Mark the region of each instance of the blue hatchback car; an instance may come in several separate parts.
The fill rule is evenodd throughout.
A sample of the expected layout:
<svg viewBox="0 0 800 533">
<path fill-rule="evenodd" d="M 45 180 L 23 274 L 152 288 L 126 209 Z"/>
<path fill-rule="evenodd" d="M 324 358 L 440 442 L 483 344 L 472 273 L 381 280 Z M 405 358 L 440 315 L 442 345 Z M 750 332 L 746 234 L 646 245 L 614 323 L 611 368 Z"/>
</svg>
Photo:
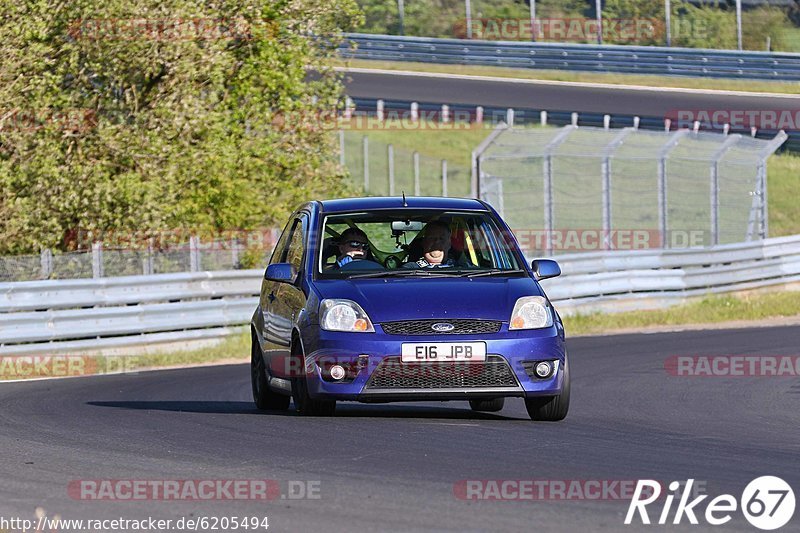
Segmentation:
<svg viewBox="0 0 800 533">
<path fill-rule="evenodd" d="M 535 260 L 528 266 L 508 226 L 489 204 L 476 199 L 386 197 L 329 200 L 306 203 L 293 213 L 276 245 L 262 283 L 259 304 L 251 320 L 252 347 L 251 372 L 254 401 L 260 410 L 287 410 L 292 397 L 300 415 L 333 416 L 337 401 L 379 402 L 463 400 L 475 411 L 500 411 L 507 397 L 522 397 L 532 420 L 561 420 L 568 414 L 570 391 L 569 367 L 562 321 L 537 281 L 560 275 L 560 267 L 552 260 Z"/>
</svg>

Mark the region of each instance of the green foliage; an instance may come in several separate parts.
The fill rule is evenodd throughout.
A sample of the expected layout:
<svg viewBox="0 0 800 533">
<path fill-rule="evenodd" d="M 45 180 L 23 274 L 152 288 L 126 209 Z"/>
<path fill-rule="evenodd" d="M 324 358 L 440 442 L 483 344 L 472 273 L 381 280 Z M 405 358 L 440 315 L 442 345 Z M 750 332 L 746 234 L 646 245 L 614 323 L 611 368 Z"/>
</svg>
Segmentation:
<svg viewBox="0 0 800 533">
<path fill-rule="evenodd" d="M 672 0 L 671 7 L 672 45 L 676 46 L 732 49 L 737 46 L 735 11 L 713 5 L 697 6 L 682 0 Z M 603 0 L 603 13 L 606 44 L 664 45 L 666 40 L 664 0 Z M 463 0 L 405 0 L 405 35 L 440 37 L 466 37 L 466 26 Z M 772 50 L 790 51 L 798 48 L 792 35 L 793 26 L 790 17 L 800 20 L 798 9 L 788 10 L 771 7 L 745 10 L 743 21 L 743 48 L 754 50 L 765 50 L 766 38 L 770 37 Z M 360 32 L 397 34 L 399 29 L 397 0 L 357 0 L 366 14 L 366 23 Z M 529 3 L 519 0 L 472 0 L 472 20 L 497 19 L 526 20 L 529 16 Z M 564 19 L 595 18 L 594 3 L 583 0 L 537 0 L 536 5 L 537 18 Z M 629 19 L 642 22 L 652 21 L 651 25 L 631 36 L 632 30 L 608 31 L 614 20 Z M 500 33 L 487 27 L 484 37 L 490 39 L 516 39 L 513 32 Z M 572 37 L 570 41 L 581 41 Z"/>
<path fill-rule="evenodd" d="M 65 236 L 73 230 L 130 232 L 186 227 L 201 231 L 272 226 L 304 198 L 342 193 L 345 186 L 336 159 L 336 140 L 316 117 L 338 104 L 343 86 L 330 65 L 340 31 L 351 31 L 363 20 L 353 0 L 217 0 L 107 0 L 100 4 L 91 0 L 54 1 L 34 0 L 0 5 L 0 177 L 0 253 L 36 251 L 41 247 L 63 247 Z M 20 112 L 34 115 L 34 122 L 19 120 Z M 159 31 L 155 20 L 176 25 Z"/>
</svg>

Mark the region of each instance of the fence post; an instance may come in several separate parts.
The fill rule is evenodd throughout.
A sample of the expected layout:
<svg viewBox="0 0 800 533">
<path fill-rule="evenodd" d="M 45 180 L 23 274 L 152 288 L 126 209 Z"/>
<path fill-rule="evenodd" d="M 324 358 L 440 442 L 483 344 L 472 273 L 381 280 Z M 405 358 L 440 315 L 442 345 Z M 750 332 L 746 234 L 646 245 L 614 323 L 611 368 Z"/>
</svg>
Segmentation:
<svg viewBox="0 0 800 533">
<path fill-rule="evenodd" d="M 239 247 L 239 240 L 237 236 L 231 237 L 231 250 L 232 268 L 237 270 L 240 266 Z"/>
<path fill-rule="evenodd" d="M 449 123 L 450 119 L 449 106 L 445 104 L 444 103 L 441 107 L 441 111 L 440 122 L 443 123 Z"/>
<path fill-rule="evenodd" d="M 101 278 L 104 276 L 103 261 L 103 245 L 102 241 L 97 241 L 92 244 L 92 268 L 93 278 Z"/>
<path fill-rule="evenodd" d="M 346 165 L 345 152 L 345 137 L 344 130 L 340 129 L 339 132 L 339 146 L 340 150 L 339 159 L 340 165 L 343 169 Z"/>
<path fill-rule="evenodd" d="M 410 105 L 410 118 L 413 123 L 417 123 L 419 116 L 419 104 L 416 102 L 412 102 Z"/>
<path fill-rule="evenodd" d="M 362 139 L 363 159 L 363 167 L 364 189 L 365 193 L 369 193 L 369 149 L 368 138 L 365 134 Z"/>
<path fill-rule="evenodd" d="M 417 151 L 414 151 L 412 157 L 413 161 L 414 181 L 414 192 L 415 196 L 421 196 L 420 181 L 419 154 Z"/>
<path fill-rule="evenodd" d="M 513 108 L 508 108 L 506 112 L 506 122 L 510 128 L 514 126 L 514 122 L 515 112 Z"/>
<path fill-rule="evenodd" d="M 668 229 L 667 210 L 667 174 L 666 163 L 668 154 L 678 143 L 682 137 L 688 134 L 688 130 L 679 130 L 672 134 L 668 140 L 659 152 L 658 171 L 658 200 L 659 230 L 662 242 L 662 248 L 668 248 L 668 237 L 667 233 Z"/>
<path fill-rule="evenodd" d="M 622 143 L 625 137 L 635 130 L 632 128 L 623 128 L 604 149 L 603 158 L 601 166 L 602 178 L 602 195 L 603 199 L 602 210 L 604 250 L 612 249 L 610 241 L 612 218 L 611 191 L 611 157 L 613 153 Z"/>
<path fill-rule="evenodd" d="M 380 100 L 377 100 L 376 109 L 376 116 L 378 121 L 381 122 L 384 120 L 384 102 L 382 99 L 378 99 Z"/>
<path fill-rule="evenodd" d="M 484 113 L 484 108 L 481 106 L 477 106 L 476 108 L 475 123 L 479 125 L 483 123 Z"/>
<path fill-rule="evenodd" d="M 49 249 L 41 249 L 41 258 L 40 262 L 41 268 L 41 279 L 49 279 L 53 272 L 53 260 L 52 251 Z"/>
<path fill-rule="evenodd" d="M 154 272 L 154 238 L 152 237 L 148 239 L 148 244 L 146 254 L 146 256 L 143 260 L 143 275 L 152 275 Z"/>
<path fill-rule="evenodd" d="M 717 151 L 712 155 L 710 173 L 710 196 L 711 218 L 710 222 L 711 236 L 711 246 L 719 245 L 719 210 L 720 206 L 719 197 L 720 188 L 719 183 L 719 162 L 726 152 L 741 139 L 741 135 L 737 134 L 728 136 Z"/>
<path fill-rule="evenodd" d="M 191 236 L 189 241 L 190 247 L 190 272 L 196 272 L 200 271 L 201 267 L 200 255 L 199 246 L 199 237 L 195 236 Z"/>
<path fill-rule="evenodd" d="M 479 184 L 480 178 L 480 161 L 483 154 L 500 134 L 509 127 L 505 123 L 501 122 L 493 130 L 471 154 L 471 196 L 478 199 L 480 195 L 480 188 Z"/>
<path fill-rule="evenodd" d="M 577 127 L 578 125 L 579 114 L 577 112 L 573 112 L 571 115 L 571 125 Z"/>
<path fill-rule="evenodd" d="M 548 115 L 547 111 L 544 110 L 540 112 L 540 125 L 542 126 L 546 126 L 548 121 Z"/>
<path fill-rule="evenodd" d="M 387 148 L 388 168 L 389 192 L 389 196 L 394 196 L 395 192 L 394 165 L 394 153 L 392 144 L 388 144 Z"/>
<path fill-rule="evenodd" d="M 447 160 L 442 158 L 441 164 L 441 168 L 442 190 L 442 197 L 448 197 L 447 182 Z"/>
<path fill-rule="evenodd" d="M 543 196 L 545 236 L 544 241 L 546 255 L 552 255 L 552 235 L 554 227 L 554 219 L 552 157 L 553 151 L 578 127 L 575 125 L 570 125 L 563 128 L 545 147 L 543 151 Z"/>
</svg>

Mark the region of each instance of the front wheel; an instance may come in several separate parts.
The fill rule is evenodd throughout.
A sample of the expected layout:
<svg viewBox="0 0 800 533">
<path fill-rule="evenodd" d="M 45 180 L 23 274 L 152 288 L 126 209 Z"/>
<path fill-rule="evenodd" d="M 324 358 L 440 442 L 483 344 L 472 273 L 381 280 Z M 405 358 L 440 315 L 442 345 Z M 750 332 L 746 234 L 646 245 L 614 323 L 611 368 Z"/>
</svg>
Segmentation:
<svg viewBox="0 0 800 533">
<path fill-rule="evenodd" d="M 470 400 L 469 403 L 470 406 L 473 411 L 488 412 L 497 412 L 502 410 L 504 406 L 504 398 L 496 398 L 485 400 Z"/>
<path fill-rule="evenodd" d="M 564 378 L 561 394 L 555 396 L 526 398 L 525 405 L 530 418 L 537 421 L 559 421 L 564 419 L 568 414 L 570 399 L 570 384 L 569 367 L 565 356 L 564 367 Z"/>
<path fill-rule="evenodd" d="M 269 388 L 264 361 L 262 356 L 260 347 L 257 339 L 254 334 L 251 339 L 251 380 L 254 402 L 257 408 L 261 410 L 284 410 L 288 409 L 291 398 L 287 396 L 276 393 Z"/>
<path fill-rule="evenodd" d="M 336 408 L 336 400 L 330 400 L 314 399 L 309 396 L 306 376 L 302 371 L 301 375 L 292 379 L 292 393 L 297 413 L 303 416 L 333 416 Z M 305 370 L 305 360 L 301 354 L 299 357 L 301 364 L 297 367 Z"/>
</svg>

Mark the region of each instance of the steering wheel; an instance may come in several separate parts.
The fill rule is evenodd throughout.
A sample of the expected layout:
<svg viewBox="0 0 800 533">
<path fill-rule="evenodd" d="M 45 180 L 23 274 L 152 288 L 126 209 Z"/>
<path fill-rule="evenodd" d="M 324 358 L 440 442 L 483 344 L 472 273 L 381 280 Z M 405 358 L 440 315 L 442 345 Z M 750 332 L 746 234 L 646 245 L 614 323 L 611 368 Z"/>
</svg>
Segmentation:
<svg viewBox="0 0 800 533">
<path fill-rule="evenodd" d="M 392 255 L 388 255 L 384 261 L 384 265 L 387 269 L 391 269 L 391 270 L 399 268 L 401 263 L 398 257 Z"/>
</svg>

